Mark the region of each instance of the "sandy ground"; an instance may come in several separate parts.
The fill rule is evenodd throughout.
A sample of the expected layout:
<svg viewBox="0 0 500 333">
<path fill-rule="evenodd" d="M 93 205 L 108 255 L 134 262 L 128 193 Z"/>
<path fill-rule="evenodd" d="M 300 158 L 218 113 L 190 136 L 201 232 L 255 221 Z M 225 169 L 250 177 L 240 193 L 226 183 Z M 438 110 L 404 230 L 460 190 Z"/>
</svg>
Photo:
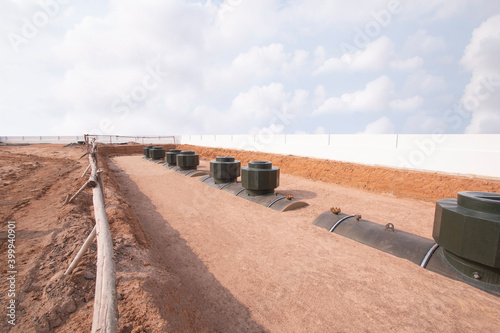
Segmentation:
<svg viewBox="0 0 500 333">
<path fill-rule="evenodd" d="M 359 213 L 365 218 L 381 223 L 393 222 L 397 228 L 431 238 L 434 204 L 402 199 L 305 179 L 284 174 L 278 192 L 293 193 L 295 197 L 308 202 L 311 206 L 295 211 L 280 213 L 207 186 L 196 179 L 185 177 L 136 156 L 121 156 L 112 159 L 115 176 L 153 245 L 150 261 L 156 265 L 165 265 L 171 274 L 180 278 L 184 293 L 179 304 L 190 302 L 191 319 L 187 322 L 167 310 L 161 315 L 176 330 L 236 332 L 244 331 L 299 332 L 414 332 L 430 331 L 453 332 L 495 332 L 499 331 L 500 299 L 469 286 L 425 270 L 405 260 L 396 258 L 326 231 L 310 224 L 316 216 L 334 206 L 341 207 L 344 212 Z M 166 296 L 160 288 L 150 288 L 149 292 L 160 309 Z M 167 283 L 166 290 L 175 289 Z"/>
<path fill-rule="evenodd" d="M 294 174 L 301 169 L 295 157 L 269 156 L 277 166 L 284 165 L 279 192 L 307 202 L 311 205 L 299 210 L 281 213 L 214 189 L 194 179 L 184 177 L 137 156 L 114 156 L 107 167 L 107 158 L 101 156 L 100 163 L 104 175 L 106 209 L 113 239 L 120 319 L 118 332 L 386 332 L 438 331 L 443 332 L 499 332 L 500 299 L 469 286 L 425 270 L 408 261 L 394 257 L 311 225 L 315 217 L 333 206 L 341 207 L 343 212 L 361 214 L 364 218 L 383 224 L 391 222 L 399 229 L 430 238 L 435 205 L 428 199 L 442 189 L 450 190 L 451 183 L 444 187 L 438 183 L 430 192 L 423 188 L 419 195 L 424 201 L 397 198 L 414 194 L 397 194 L 398 187 L 379 195 L 374 185 L 364 190 L 308 179 L 333 165 L 319 163 L 308 176 Z M 5 316 L 0 322 L 1 332 L 89 332 L 92 321 L 96 251 L 95 243 L 70 277 L 62 275 L 94 225 L 91 192 L 86 190 L 70 205 L 62 205 L 68 194 L 73 194 L 86 181 L 81 176 L 89 161 L 78 157 L 86 150 L 81 146 L 33 145 L 29 146 L 0 146 L 0 257 L 7 261 L 7 221 L 16 221 L 16 326 L 9 325 Z M 0 286 L 0 303 L 3 309 L 11 298 L 7 296 L 8 287 L 3 269 Z M 390 173 L 385 170 L 369 174 L 375 185 L 374 175 L 386 175 L 378 180 L 385 185 Z M 350 166 L 341 166 L 335 172 L 347 182 Z M 498 188 L 497 182 L 470 179 L 480 186 Z M 436 175 L 419 175 L 422 184 L 431 183 Z M 131 154 L 142 147 L 121 146 Z M 222 151 L 205 149 L 206 157 Z M 353 187 L 362 180 L 356 172 Z M 206 159 L 201 167 L 207 169 Z"/>
</svg>

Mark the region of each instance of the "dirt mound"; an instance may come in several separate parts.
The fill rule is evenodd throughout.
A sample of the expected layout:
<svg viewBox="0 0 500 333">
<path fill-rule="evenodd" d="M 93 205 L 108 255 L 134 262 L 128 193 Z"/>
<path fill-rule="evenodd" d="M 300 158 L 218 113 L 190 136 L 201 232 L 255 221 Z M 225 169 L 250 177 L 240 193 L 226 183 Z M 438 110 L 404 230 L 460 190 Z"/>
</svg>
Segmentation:
<svg viewBox="0 0 500 333">
<path fill-rule="evenodd" d="M 95 282 L 96 244 L 92 244 L 80 263 L 70 276 L 63 275 L 94 225 L 91 190 L 86 189 L 71 204 L 63 205 L 69 193 L 74 194 L 87 179 L 88 175 L 80 178 L 88 163 L 87 157 L 78 159 L 86 151 L 84 146 L 40 145 L 0 147 L 0 217 L 3 222 L 0 228 L 0 249 L 2 256 L 6 259 L 8 246 L 7 221 L 16 221 L 15 255 L 16 259 L 16 325 L 12 326 L 5 320 L 0 321 L 0 332 L 48 332 L 89 331 L 92 324 Z M 156 267 L 148 262 L 148 252 L 149 242 L 135 214 L 121 194 L 119 187 L 106 163 L 106 157 L 100 156 L 100 166 L 104 179 L 106 208 L 114 243 L 115 267 L 117 274 L 118 304 L 120 316 L 120 332 L 161 331 L 166 324 L 150 301 L 151 297 L 143 285 L 151 281 L 150 276 L 165 277 L 164 267 Z M 2 279 L 0 296 L 2 305 L 11 300 L 4 291 L 8 289 L 7 281 Z"/>
<path fill-rule="evenodd" d="M 0 152 L 0 217 L 2 221 L 15 221 L 16 225 L 15 255 L 16 259 L 16 325 L 12 326 L 5 321 L 0 321 L 0 326 L 4 331 L 21 332 L 49 332 L 64 325 L 70 317 L 72 322 L 88 321 L 91 316 L 92 303 L 94 282 L 88 277 L 93 275 L 94 266 L 95 246 L 90 249 L 80 266 L 73 276 L 68 277 L 62 276 L 69 262 L 78 250 L 79 245 L 93 227 L 90 212 L 91 200 L 86 192 L 71 205 L 62 206 L 68 192 L 82 183 L 77 177 L 83 165 L 76 157 L 81 151 L 80 149 L 62 154 L 56 153 L 61 147 L 44 147 L 37 152 L 30 146 L 25 147 L 1 147 Z M 6 237 L 7 222 L 1 225 L 1 252 L 6 254 L 8 243 Z M 6 282 L 2 280 L 2 290 L 6 290 Z M 52 157 L 60 154 L 60 158 Z M 8 295 L 2 294 L 3 298 Z"/>
<path fill-rule="evenodd" d="M 131 143 L 124 145 L 119 145 L 105 144 L 99 145 L 99 153 L 106 156 L 117 155 L 124 155 L 143 154 L 143 150 L 147 145 Z M 174 149 L 176 146 L 172 144 L 157 144 L 154 146 L 162 147 L 167 150 Z"/>
<path fill-rule="evenodd" d="M 443 198 L 453 198 L 461 191 L 473 191 L 500 192 L 500 180 L 442 174 L 372 166 L 335 161 L 301 157 L 218 148 L 211 148 L 187 145 L 181 145 L 176 147 L 185 150 L 195 150 L 203 159 L 213 159 L 217 156 L 234 156 L 245 165 L 250 161 L 261 160 L 273 161 L 273 165 L 280 167 L 283 173 L 291 174 L 308 179 L 357 188 L 377 193 L 385 193 L 404 198 L 409 198 L 433 202 Z"/>
</svg>

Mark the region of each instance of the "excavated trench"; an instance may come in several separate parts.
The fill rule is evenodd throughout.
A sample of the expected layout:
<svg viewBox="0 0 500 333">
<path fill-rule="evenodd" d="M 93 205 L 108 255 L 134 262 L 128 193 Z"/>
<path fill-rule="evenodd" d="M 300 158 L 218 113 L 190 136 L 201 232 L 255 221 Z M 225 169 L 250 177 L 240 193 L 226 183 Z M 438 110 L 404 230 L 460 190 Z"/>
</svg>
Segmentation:
<svg viewBox="0 0 500 333">
<path fill-rule="evenodd" d="M 299 328 L 305 330 L 351 327 L 354 331 L 368 329 L 382 330 L 397 327 L 407 331 L 432 330 L 439 322 L 440 327 L 456 327 L 457 319 L 438 317 L 431 310 L 424 321 L 411 314 L 425 312 L 444 300 L 451 311 L 459 317 L 460 325 L 468 330 L 483 326 L 474 320 L 484 314 L 483 323 L 488 322 L 498 298 L 490 299 L 457 282 L 435 275 L 430 275 L 417 266 L 426 260 L 426 269 L 433 271 L 433 262 L 444 255 L 442 247 L 432 250 L 436 242 L 423 236 L 431 233 L 429 207 L 423 210 L 427 232 L 417 235 L 398 229 L 415 230 L 420 229 L 412 220 L 420 221 L 419 213 L 408 213 L 416 203 L 406 204 L 404 200 L 386 197 L 378 203 L 373 197 L 363 203 L 358 198 L 369 194 L 318 183 L 313 186 L 296 186 L 295 180 L 287 176 L 282 186 L 290 182 L 297 193 L 311 191 L 316 194 L 305 201 L 313 206 L 281 213 L 231 199 L 221 192 L 208 189 L 235 186 L 234 177 L 220 177 L 214 174 L 209 174 L 205 163 L 205 176 L 190 180 L 151 162 L 152 168 L 145 168 L 143 160 L 130 158 L 118 163 L 138 185 L 171 227 L 176 229 L 221 284 L 227 287 L 251 312 L 257 323 L 270 330 Z M 350 212 L 361 206 L 368 219 L 352 217 L 337 222 L 348 215 L 328 211 L 322 214 L 318 202 L 324 209 L 336 202 Z M 303 222 L 324 215 L 323 227 L 329 230 L 336 224 L 333 232 L 347 237 L 332 237 L 326 232 L 317 232 L 315 227 L 310 228 Z M 356 242 L 348 242 L 348 229 L 355 235 L 368 239 L 366 243 L 379 251 L 370 250 L 368 246 L 355 246 Z M 401 206 L 398 213 L 409 220 L 400 222 L 381 208 Z M 340 307 L 335 315 L 323 310 L 336 304 L 351 304 L 348 308 Z M 413 310 L 401 317 L 394 309 L 401 309 L 404 303 Z M 378 221 L 398 221 L 395 225 L 379 225 L 368 220 Z M 482 299 L 480 308 L 465 305 L 473 300 Z M 368 318 L 358 311 L 363 309 L 379 316 Z M 461 298 L 460 306 L 453 305 L 453 294 Z M 409 266 L 396 257 L 407 259 L 417 265 Z M 155 171 L 150 175 L 144 175 L 142 170 Z M 329 282 L 341 280 L 342 286 Z M 384 256 L 382 250 L 395 256 Z M 374 216 L 373 207 L 380 207 Z M 362 233 L 359 226 L 364 226 L 366 230 Z M 220 182 L 220 178 L 227 178 L 227 182 Z M 304 311 L 305 307 L 316 311 Z M 305 324 L 311 320 L 317 324 Z"/>
<path fill-rule="evenodd" d="M 340 209 L 332 208 L 327 212 L 320 215 L 314 220 L 313 224 L 366 245 L 407 260 L 447 277 L 462 281 L 500 297 L 500 194 L 481 192 L 460 192 L 457 199 L 444 199 L 437 202 L 433 234 L 433 240 L 395 229 L 393 224 L 389 223 L 384 226 L 362 219 L 361 215 L 348 215 L 341 213 Z M 210 173 L 196 169 L 200 163 L 199 156 L 195 151 L 180 151 L 172 148 L 167 154 L 165 148 L 149 146 L 144 149 L 145 158 L 158 163 L 164 163 L 165 167 L 189 177 L 201 177 L 200 181 L 212 187 L 278 211 L 286 211 L 306 207 L 307 203 L 294 199 L 293 195 L 280 195 L 274 191 L 280 185 L 280 169 L 268 161 L 250 161 L 247 166 L 241 167 L 241 162 L 230 156 L 220 156 L 210 162 Z M 241 182 L 236 181 L 241 174 Z"/>
</svg>

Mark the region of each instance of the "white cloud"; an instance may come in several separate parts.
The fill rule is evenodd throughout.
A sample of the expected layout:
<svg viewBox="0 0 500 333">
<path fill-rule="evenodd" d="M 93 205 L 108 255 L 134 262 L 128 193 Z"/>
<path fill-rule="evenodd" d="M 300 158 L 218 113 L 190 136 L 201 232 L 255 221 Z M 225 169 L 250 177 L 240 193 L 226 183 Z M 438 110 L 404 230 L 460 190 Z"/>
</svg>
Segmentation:
<svg viewBox="0 0 500 333">
<path fill-rule="evenodd" d="M 413 92 L 417 92 L 425 94 L 431 93 L 444 90 L 448 87 L 443 76 L 429 74 L 424 70 L 420 70 L 410 75 L 409 75 L 405 83 L 404 89 Z"/>
<path fill-rule="evenodd" d="M 360 134 L 393 134 L 395 131 L 395 127 L 393 123 L 390 119 L 385 116 L 384 116 L 366 126 L 364 131 Z"/>
<path fill-rule="evenodd" d="M 389 107 L 394 110 L 397 111 L 401 111 L 405 112 L 412 111 L 418 109 L 422 106 L 424 101 L 423 98 L 417 95 L 406 99 L 399 99 L 391 100 L 389 103 Z"/>
<path fill-rule="evenodd" d="M 270 128 L 269 120 L 278 112 L 295 114 L 302 122 L 293 126 L 273 125 L 276 131 L 315 130 L 318 118 L 310 118 L 310 114 L 344 112 L 345 131 L 356 131 L 355 123 L 363 123 L 364 112 L 404 112 L 410 116 L 423 107 L 434 111 L 449 107 L 437 98 L 444 95 L 462 96 L 463 105 L 472 106 L 474 97 L 490 74 L 498 75 L 496 54 L 499 54 L 493 29 L 486 23 L 476 30 L 462 61 L 463 67 L 472 73 L 470 83 L 464 90 L 450 80 L 462 80 L 456 60 L 461 58 L 456 46 L 468 44 L 469 33 L 488 17 L 500 12 L 500 2 L 460 0 L 458 4 L 448 0 L 401 2 L 402 11 L 385 17 L 392 0 L 364 0 L 353 2 L 338 0 L 216 0 L 147 0 L 140 2 L 132 0 L 114 0 L 60 3 L 59 13 L 15 54 L 6 36 L 10 32 L 22 33 L 23 18 L 31 19 L 33 14 L 41 10 L 40 2 L 29 0 L 11 0 L 0 3 L 0 67 L 0 132 L 4 134 L 78 134 L 95 130 L 103 134 L 218 133 L 244 133 L 253 128 Z M 474 116 L 468 132 L 491 132 L 497 123 L 496 108 L 500 103 L 493 93 L 473 108 Z M 148 66 L 157 67 L 166 74 L 155 88 L 142 93 Z M 353 53 L 339 54 L 339 50 L 348 42 L 358 47 Z M 402 122 L 399 114 L 391 120 Z M 453 31 L 462 31 L 450 40 Z"/>
<path fill-rule="evenodd" d="M 206 26 L 204 30 L 200 35 L 206 37 L 206 47 L 209 54 L 215 56 L 225 53 L 247 49 L 251 46 L 269 44 L 276 40 L 276 36 L 280 34 L 280 29 L 281 19 L 277 13 L 279 10 L 279 1 L 275 0 L 256 0 L 250 1 L 226 0 L 224 1 L 217 1 L 218 5 L 211 1 L 207 1 L 206 7 L 213 11 L 213 14 L 209 17 L 214 21 L 212 25 Z M 271 19 L 263 19 L 269 13 L 277 14 Z M 200 23 L 193 24 L 194 21 L 186 21 L 186 24 L 197 25 Z"/>
<path fill-rule="evenodd" d="M 403 132 L 413 134 L 427 134 L 446 133 L 447 125 L 445 121 L 442 117 L 437 117 L 429 115 L 425 111 L 421 111 L 417 113 L 408 117 L 406 123 L 405 123 Z"/>
<path fill-rule="evenodd" d="M 283 64 L 282 66 L 282 70 L 283 74 L 290 75 L 297 75 L 300 70 L 309 63 L 309 52 L 304 50 L 295 50 L 294 53 L 293 57 L 290 61 Z"/>
<path fill-rule="evenodd" d="M 326 58 L 326 51 L 324 47 L 322 46 L 318 46 L 314 51 L 314 63 L 316 67 L 317 67 L 321 66 L 324 62 Z"/>
<path fill-rule="evenodd" d="M 321 126 L 319 126 L 315 129 L 314 134 L 327 134 L 325 127 Z"/>
<path fill-rule="evenodd" d="M 500 14 L 490 18 L 481 24 L 481 26 L 474 30 L 471 41 L 466 48 L 461 63 L 465 68 L 472 72 L 472 77 L 470 82 L 466 87 L 461 102 L 465 109 L 472 112 L 472 118 L 470 123 L 466 129 L 466 133 L 500 133 L 500 68 L 498 65 L 498 57 L 500 53 L 500 32 L 498 28 L 500 25 Z"/>
<path fill-rule="evenodd" d="M 431 20 L 441 20 L 449 18 L 465 10 L 468 0 L 456 0 L 452 1 L 438 1 L 439 5 L 436 10 L 435 14 Z"/>
<path fill-rule="evenodd" d="M 323 104 L 326 98 L 327 93 L 325 88 L 323 85 L 319 85 L 315 88 L 314 93 L 314 100 L 313 102 L 315 107 L 318 107 Z"/>
<path fill-rule="evenodd" d="M 284 53 L 284 48 L 282 44 L 272 44 L 267 47 L 253 47 L 249 52 L 238 55 L 233 62 L 233 67 L 239 71 L 245 71 L 249 73 L 253 73 L 254 75 L 263 76 L 272 74 L 284 64 L 288 60 L 288 56 Z"/>
<path fill-rule="evenodd" d="M 332 25 L 355 24 L 364 24 L 368 21 L 375 20 L 372 13 L 387 9 L 388 5 L 387 0 L 360 0 L 353 2 L 348 2 L 340 0 L 308 0 L 306 1 L 291 1 L 289 6 L 285 7 L 281 14 L 286 17 L 286 21 L 296 21 L 302 31 L 314 32 Z"/>
<path fill-rule="evenodd" d="M 270 123 L 278 123 L 281 125 L 290 125 L 299 114 L 303 112 L 304 106 L 308 101 L 308 92 L 300 89 L 295 90 L 293 93 L 285 91 L 284 85 L 280 83 L 273 83 L 266 86 L 253 86 L 247 91 L 236 96 L 233 101 L 229 110 L 221 115 L 227 125 L 235 129 L 237 123 L 241 129 L 247 128 L 252 123 L 259 124 L 259 126 L 266 126 Z"/>
<path fill-rule="evenodd" d="M 437 52 L 441 52 L 446 50 L 447 46 L 446 42 L 442 36 L 433 36 L 429 35 L 425 29 L 419 29 L 416 33 L 408 37 L 403 49 L 405 53 L 413 55 L 429 54 Z"/>
<path fill-rule="evenodd" d="M 394 45 L 388 37 L 383 36 L 372 42 L 367 44 L 365 49 L 351 54 L 346 53 L 339 58 L 331 58 L 325 61 L 315 72 L 315 74 L 320 74 L 344 70 L 361 71 L 366 71 L 379 70 L 385 67 L 392 56 L 393 55 Z"/>
<path fill-rule="evenodd" d="M 380 111 L 385 109 L 393 92 L 394 85 L 391 79 L 384 75 L 366 84 L 365 89 L 353 92 L 354 93 L 346 93 L 339 97 L 333 97 L 326 99 L 322 105 L 316 109 L 313 113 L 315 115 L 327 113 L 341 113 L 359 111 L 369 112 Z"/>
<path fill-rule="evenodd" d="M 424 62 L 424 61 L 421 57 L 417 56 L 403 60 L 394 60 L 389 63 L 390 68 L 395 70 L 412 72 L 422 67 Z"/>
<path fill-rule="evenodd" d="M 273 78 L 277 79 L 281 77 L 288 78 L 292 78 L 298 76 L 308 64 L 309 60 L 309 52 L 300 49 L 294 50 L 294 53 L 286 52 L 283 44 L 274 43 L 268 46 L 258 47 L 253 47 L 246 52 L 241 53 L 235 57 L 230 66 L 223 67 L 215 65 L 205 69 L 205 85 L 207 90 L 219 90 L 225 88 L 231 89 L 252 84 L 259 84 Z"/>
<path fill-rule="evenodd" d="M 471 71 L 476 71 L 487 72 L 494 68 L 498 68 L 497 58 L 493 55 L 499 51 L 500 36 L 500 32 L 497 28 L 500 21 L 500 15 L 496 15 L 483 22 L 480 27 L 474 29 L 470 42 L 466 47 L 464 54 L 461 60 L 461 64 L 467 69 Z"/>
</svg>

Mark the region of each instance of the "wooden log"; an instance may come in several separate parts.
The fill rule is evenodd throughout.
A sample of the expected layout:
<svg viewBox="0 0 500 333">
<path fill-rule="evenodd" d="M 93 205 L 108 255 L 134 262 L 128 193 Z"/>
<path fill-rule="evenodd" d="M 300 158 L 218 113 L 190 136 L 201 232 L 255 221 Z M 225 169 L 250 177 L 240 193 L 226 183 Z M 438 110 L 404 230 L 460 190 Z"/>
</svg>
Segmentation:
<svg viewBox="0 0 500 333">
<path fill-rule="evenodd" d="M 88 150 L 87 152 L 82 155 L 81 155 L 79 159 L 80 159 L 89 154 Z"/>
<path fill-rule="evenodd" d="M 87 168 L 86 168 L 84 172 L 80 178 L 83 178 L 89 169 L 90 169 L 91 165 L 89 164 Z"/>
<path fill-rule="evenodd" d="M 104 200 L 101 187 L 98 183 L 93 190 L 93 196 L 94 210 L 96 219 L 98 251 L 96 279 L 96 283 L 92 332 L 117 332 L 118 324 L 118 316 L 116 296 L 116 281 L 113 257 L 113 251 L 111 235 L 109 229 L 109 224 L 105 213 Z"/>
<path fill-rule="evenodd" d="M 116 333 L 118 328 L 118 316 L 116 290 L 116 279 L 113 258 L 113 247 L 111 235 L 105 209 L 102 184 L 97 167 L 96 146 L 94 141 L 89 157 L 89 161 L 92 166 L 91 178 L 97 181 L 93 190 L 93 197 L 94 213 L 96 221 L 97 244 L 98 248 L 97 253 L 97 262 L 96 283 L 92 332 L 109 332 Z"/>
<path fill-rule="evenodd" d="M 96 236 L 96 227 L 95 225 L 92 231 L 89 235 L 79 251 L 68 268 L 64 274 L 65 275 L 69 275 L 78 264 L 83 256 L 94 240 Z"/>
<path fill-rule="evenodd" d="M 88 181 L 71 197 L 68 201 L 68 203 L 70 203 L 90 184 L 90 181 Z"/>
</svg>

